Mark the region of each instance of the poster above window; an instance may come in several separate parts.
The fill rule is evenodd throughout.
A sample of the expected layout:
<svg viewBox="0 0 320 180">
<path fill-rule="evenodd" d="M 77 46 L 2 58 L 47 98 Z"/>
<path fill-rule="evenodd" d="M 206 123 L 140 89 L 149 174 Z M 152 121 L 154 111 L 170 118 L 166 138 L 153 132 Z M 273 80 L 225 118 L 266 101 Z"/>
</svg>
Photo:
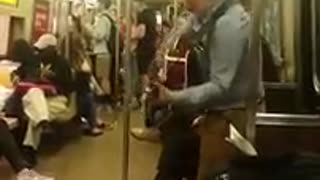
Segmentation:
<svg viewBox="0 0 320 180">
<path fill-rule="evenodd" d="M 18 5 L 18 1 L 20 0 L 0 0 L 0 4 L 8 5 L 17 6 Z"/>
<path fill-rule="evenodd" d="M 32 42 L 34 42 L 42 35 L 49 32 L 49 20 L 50 8 L 50 4 L 48 1 L 44 0 L 35 0 L 34 7 L 34 12 L 33 27 Z"/>
</svg>

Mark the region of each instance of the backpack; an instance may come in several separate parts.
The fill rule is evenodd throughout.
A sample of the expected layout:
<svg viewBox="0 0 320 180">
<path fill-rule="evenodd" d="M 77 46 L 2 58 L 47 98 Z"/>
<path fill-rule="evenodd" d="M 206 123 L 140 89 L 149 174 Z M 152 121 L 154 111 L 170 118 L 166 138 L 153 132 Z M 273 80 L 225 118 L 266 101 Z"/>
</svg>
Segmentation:
<svg viewBox="0 0 320 180">
<path fill-rule="evenodd" d="M 117 28 L 116 23 L 108 14 L 104 14 L 105 17 L 109 20 L 111 24 L 110 35 L 106 45 L 111 55 L 113 60 L 117 59 L 116 58 L 116 46 L 118 31 L 118 26 Z M 119 36 L 120 40 L 119 38 L 120 53 L 122 51 L 124 47 L 123 40 L 122 41 L 121 36 Z"/>
<path fill-rule="evenodd" d="M 111 23 L 110 35 L 106 45 L 111 55 L 111 64 L 110 79 L 111 87 L 113 87 L 112 90 L 112 94 L 113 96 L 117 96 L 119 87 L 116 87 L 115 87 L 117 83 L 116 82 L 116 73 L 118 73 L 121 65 L 122 60 L 121 59 L 121 52 L 123 51 L 124 47 L 124 42 L 122 38 L 123 37 L 119 35 L 119 63 L 118 69 L 116 69 L 117 49 L 116 45 L 117 45 L 118 28 L 115 21 L 107 14 L 104 14 L 104 15 Z M 121 79 L 119 79 L 120 82 L 119 81 L 118 86 L 121 82 Z M 122 76 L 117 76 L 120 77 Z"/>
</svg>

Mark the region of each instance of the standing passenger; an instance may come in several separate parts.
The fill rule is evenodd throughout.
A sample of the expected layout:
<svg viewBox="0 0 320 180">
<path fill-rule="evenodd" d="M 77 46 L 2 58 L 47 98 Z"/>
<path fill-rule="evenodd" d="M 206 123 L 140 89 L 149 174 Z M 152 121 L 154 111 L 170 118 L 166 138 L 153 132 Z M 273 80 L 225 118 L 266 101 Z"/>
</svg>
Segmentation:
<svg viewBox="0 0 320 180">
<path fill-rule="evenodd" d="M 141 87 L 142 92 L 140 93 L 143 93 L 145 89 L 148 85 L 149 80 L 148 76 L 148 72 L 150 64 L 155 57 L 157 46 L 156 48 L 156 44 L 158 39 L 157 25 L 156 12 L 152 9 L 145 9 L 140 13 L 138 14 L 137 25 L 138 30 L 137 37 L 138 41 L 136 51 L 136 56 L 138 67 L 138 69 L 141 81 Z"/>
<path fill-rule="evenodd" d="M 183 34 L 186 34 L 189 28 L 190 24 L 190 17 L 179 17 L 178 21 L 177 19 L 177 24 L 168 34 L 164 34 L 164 36 L 162 42 L 160 46 L 157 50 L 155 59 L 154 60 L 150 66 L 149 78 L 152 79 L 161 79 L 161 81 L 165 81 L 166 77 L 166 74 L 162 74 L 164 73 L 165 58 L 165 54 L 166 56 L 169 50 L 176 49 L 180 49 L 176 47 L 175 47 L 177 43 Z M 148 123 L 149 126 L 141 128 L 134 128 L 131 130 L 131 134 L 136 138 L 139 140 L 154 141 L 160 139 L 160 135 L 159 131 L 156 127 L 155 121 L 153 120 L 152 120 L 154 113 L 151 113 L 149 110 L 146 114 L 148 121 L 153 123 Z M 177 50 L 181 52 L 186 52 L 182 50 L 181 50 Z M 149 108 L 150 111 L 153 108 Z"/>
<path fill-rule="evenodd" d="M 202 180 L 206 177 L 209 170 L 229 160 L 231 156 L 231 146 L 224 140 L 229 134 L 228 128 L 230 123 L 234 124 L 239 131 L 245 135 L 245 124 L 248 117 L 246 110 L 247 110 L 246 101 L 249 96 L 258 99 L 262 94 L 262 88 L 260 83 L 254 81 L 259 74 L 254 74 L 253 69 L 260 69 L 248 60 L 248 44 L 250 33 L 250 17 L 245 11 L 242 5 L 236 0 L 185 0 L 185 5 L 195 16 L 192 28 L 193 32 L 193 46 L 199 66 L 198 74 L 193 74 L 198 80 L 198 85 L 189 86 L 189 88 L 183 90 L 171 91 L 160 85 L 159 85 L 159 98 L 161 102 L 170 103 L 187 111 L 196 111 L 204 113 L 203 121 L 200 122 L 198 130 L 201 138 L 198 180 Z M 260 87 L 251 87 L 255 82 Z"/>
<path fill-rule="evenodd" d="M 82 37 L 82 30 L 79 17 L 73 16 L 73 30 L 71 34 L 71 41 L 70 45 L 71 53 L 71 64 L 75 72 L 75 86 L 77 94 L 77 98 L 78 110 L 79 116 L 85 118 L 89 126 L 88 133 L 90 135 L 96 136 L 104 134 L 101 128 L 104 127 L 104 123 L 97 117 L 96 111 L 96 107 L 94 97 L 94 89 L 101 91 L 96 82 L 92 74 L 92 70 L 89 61 L 89 57 L 86 53 L 85 45 L 84 41 Z"/>
<path fill-rule="evenodd" d="M 110 18 L 113 18 L 109 13 L 108 9 L 110 8 L 112 4 L 110 0 L 100 0 L 100 13 L 96 16 L 94 24 L 84 24 L 85 30 L 91 37 L 93 41 L 93 52 L 96 57 L 94 70 L 98 81 L 100 85 L 103 90 L 101 97 L 106 98 L 110 100 L 110 97 L 112 90 L 110 78 L 112 65 L 112 55 L 109 48 L 107 44 L 110 39 L 112 27 L 112 22 Z"/>
</svg>

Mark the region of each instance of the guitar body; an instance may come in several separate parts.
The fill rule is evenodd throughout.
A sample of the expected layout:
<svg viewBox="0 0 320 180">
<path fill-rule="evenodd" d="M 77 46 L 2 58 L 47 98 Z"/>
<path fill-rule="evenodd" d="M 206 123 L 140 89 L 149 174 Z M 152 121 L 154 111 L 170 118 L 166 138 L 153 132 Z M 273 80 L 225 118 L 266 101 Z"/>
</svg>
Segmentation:
<svg viewBox="0 0 320 180">
<path fill-rule="evenodd" d="M 188 78 L 187 73 L 189 50 L 189 45 L 188 40 L 186 36 L 182 36 L 178 41 L 174 47 L 173 49 L 170 49 L 165 57 L 164 70 L 166 76 L 166 80 L 163 84 L 168 88 L 174 90 L 182 89 L 186 87 L 187 85 Z"/>
<path fill-rule="evenodd" d="M 185 88 L 187 86 L 188 78 L 187 76 L 188 64 L 187 60 L 189 55 L 189 45 L 188 40 L 186 36 L 182 36 L 176 43 L 173 49 L 168 49 L 166 54 L 164 57 L 164 65 L 161 70 L 165 77 L 166 78 L 155 78 L 152 80 L 158 79 L 162 79 L 162 83 L 168 88 L 172 90 L 177 90 Z M 148 96 L 145 103 L 146 112 L 147 126 L 154 126 L 159 127 L 164 125 L 171 116 L 172 112 L 168 106 L 162 107 L 164 106 L 159 106 L 156 102 L 158 96 L 157 87 L 151 87 L 152 91 L 148 93 Z M 150 76 L 157 77 L 159 72 L 153 72 L 156 73 Z M 159 117 L 159 113 L 161 116 Z"/>
</svg>

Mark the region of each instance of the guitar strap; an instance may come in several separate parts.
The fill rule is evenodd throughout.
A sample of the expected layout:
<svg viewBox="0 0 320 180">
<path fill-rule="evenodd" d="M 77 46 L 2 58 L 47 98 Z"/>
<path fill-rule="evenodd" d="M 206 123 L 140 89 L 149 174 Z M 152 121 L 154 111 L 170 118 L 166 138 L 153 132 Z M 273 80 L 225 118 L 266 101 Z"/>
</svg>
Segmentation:
<svg viewBox="0 0 320 180">
<path fill-rule="evenodd" d="M 212 37 L 215 31 L 216 24 L 218 20 L 222 17 L 235 2 L 234 0 L 225 0 L 213 13 L 207 22 L 204 23 L 198 31 L 192 31 L 189 35 L 192 43 L 192 47 L 188 61 L 189 61 L 189 64 L 193 64 L 188 68 L 189 74 L 188 80 L 189 78 L 188 86 L 192 86 L 201 84 L 205 82 L 209 81 L 210 73 L 210 63 L 209 50 L 212 43 Z"/>
</svg>

